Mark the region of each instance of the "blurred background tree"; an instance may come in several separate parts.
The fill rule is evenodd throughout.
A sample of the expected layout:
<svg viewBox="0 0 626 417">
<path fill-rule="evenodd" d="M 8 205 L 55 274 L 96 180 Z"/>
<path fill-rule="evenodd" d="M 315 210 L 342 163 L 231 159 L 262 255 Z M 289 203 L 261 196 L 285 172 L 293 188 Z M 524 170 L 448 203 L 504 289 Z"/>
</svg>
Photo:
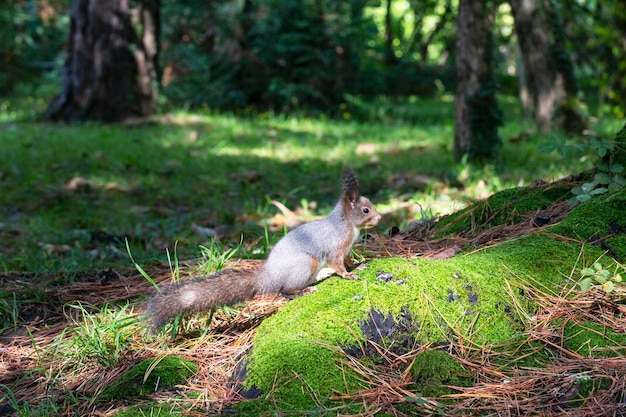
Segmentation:
<svg viewBox="0 0 626 417">
<path fill-rule="evenodd" d="M 133 117 L 151 116 L 155 112 L 158 80 L 157 74 L 160 33 L 160 0 L 138 0 L 130 4 L 125 0 L 98 1 L 84 0 L 74 0 L 70 14 L 70 27 L 63 70 L 61 91 L 54 97 L 46 113 L 47 118 L 66 121 L 85 120 L 96 120 L 108 122 L 120 121 Z"/>
</svg>

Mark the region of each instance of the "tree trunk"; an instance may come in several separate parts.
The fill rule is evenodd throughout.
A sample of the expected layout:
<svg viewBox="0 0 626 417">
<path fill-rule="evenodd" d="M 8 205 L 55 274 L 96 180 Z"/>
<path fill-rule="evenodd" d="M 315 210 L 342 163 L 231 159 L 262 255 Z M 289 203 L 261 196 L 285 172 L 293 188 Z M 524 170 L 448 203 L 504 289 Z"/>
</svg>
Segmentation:
<svg viewBox="0 0 626 417">
<path fill-rule="evenodd" d="M 516 50 L 516 54 L 517 72 L 519 87 L 519 97 L 524 121 L 530 121 L 533 108 L 530 91 L 529 90 L 527 73 L 524 62 L 523 58 L 518 44 Z"/>
<path fill-rule="evenodd" d="M 538 129 L 542 132 L 548 131 L 551 126 L 551 119 L 554 109 L 555 101 L 558 95 L 556 84 L 556 70 L 551 57 L 546 27 L 545 16 L 537 0 L 509 0 L 514 20 L 514 25 L 527 76 L 528 83 L 534 107 L 534 118 Z"/>
<path fill-rule="evenodd" d="M 81 120 L 97 120 L 107 122 L 116 122 L 131 117 L 151 116 L 155 110 L 158 79 L 157 70 L 158 45 L 160 21 L 160 0 L 137 0 L 131 9 L 128 0 L 74 0 L 72 7 L 70 31 L 61 92 L 54 98 L 45 115 L 52 120 L 74 121 Z"/>
<path fill-rule="evenodd" d="M 494 23 L 493 5 L 490 1 L 476 0 L 460 0 L 457 24 L 456 55 L 455 135 L 454 152 L 455 161 L 459 162 L 466 155 L 472 160 L 490 159 L 496 156 L 499 150 L 500 140 L 497 131 L 502 122 L 495 97 L 495 86 L 493 70 L 493 38 L 492 31 Z"/>
<path fill-rule="evenodd" d="M 385 23 L 385 45 L 384 62 L 387 67 L 392 66 L 396 63 L 396 59 L 393 47 L 394 34 L 393 33 L 392 10 L 392 0 L 386 0 Z"/>
</svg>

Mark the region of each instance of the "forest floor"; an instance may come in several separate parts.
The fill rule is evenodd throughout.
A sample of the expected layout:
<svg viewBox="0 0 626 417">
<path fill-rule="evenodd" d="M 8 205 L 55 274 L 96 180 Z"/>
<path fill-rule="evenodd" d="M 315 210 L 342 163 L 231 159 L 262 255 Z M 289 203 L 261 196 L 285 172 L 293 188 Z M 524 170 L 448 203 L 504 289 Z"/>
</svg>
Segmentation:
<svg viewBox="0 0 626 417">
<path fill-rule="evenodd" d="M 238 389 L 238 372 L 251 346 L 257 326 L 289 301 L 280 297 L 263 297 L 205 316 L 183 320 L 176 335 L 155 337 L 146 333 L 141 319 L 143 301 L 154 291 L 151 281 L 160 285 L 201 273 L 209 258 L 240 248 L 229 264 L 254 269 L 296 215 L 303 222 L 324 214 L 334 205 L 340 171 L 347 160 L 359 175 L 363 195 L 370 197 L 384 214 L 385 230 L 373 231 L 364 253 L 369 257 L 423 257 L 446 260 L 466 247 L 485 248 L 536 232 L 538 218 L 558 222 L 570 209 L 564 201 L 521 217 L 518 222 L 436 238 L 430 236 L 431 219 L 467 206 L 498 191 L 529 185 L 542 177 L 549 181 L 591 168 L 589 137 L 557 140 L 562 148 L 537 153 L 539 145 L 556 139 L 535 133 L 523 122 L 506 123 L 500 163 L 477 167 L 452 161 L 452 103 L 444 98 L 409 104 L 413 120 L 402 121 L 402 103 L 391 103 L 385 119 L 365 122 L 327 120 L 264 114 L 248 117 L 214 114 L 171 114 L 145 126 L 85 125 L 73 126 L 7 121 L 0 147 L 7 163 L 0 167 L 0 383 L 0 415 L 31 416 L 111 416 L 158 402 L 162 408 L 134 411 L 135 415 L 220 415 L 244 399 Z M 330 400 L 366 404 L 365 415 L 380 411 L 403 416 L 402 405 L 417 403 L 426 414 L 445 410 L 462 416 L 469 405 L 488 414 L 507 413 L 506 408 L 533 409 L 535 402 L 555 404 L 554 415 L 569 415 L 558 406 L 596 388 L 588 385 L 603 380 L 602 394 L 586 404 L 586 415 L 603 415 L 626 382 L 615 370 L 625 369 L 622 357 L 595 359 L 563 350 L 562 335 L 531 327 L 519 343 L 553 346 L 568 360 L 554 363 L 551 369 L 521 368 L 515 381 L 503 374 L 499 364 L 515 359 L 502 357 L 497 347 L 477 347 L 463 340 L 449 349 L 463 353 L 464 365 L 480 383 L 472 387 L 460 387 L 444 397 L 416 397 L 410 390 L 410 376 L 385 367 L 373 367 L 345 358 L 345 366 L 353 367 L 372 388 L 362 392 L 338 394 Z M 573 288 L 561 297 L 529 288 L 540 307 L 534 320 L 538 323 L 586 318 L 606 329 L 624 330 L 623 307 L 618 293 L 606 294 L 596 289 L 581 294 Z M 104 401 L 102 393 L 116 380 L 144 359 L 171 356 L 186 358 L 197 364 L 197 374 L 147 396 Z M 603 121 L 594 137 L 612 137 L 624 122 L 620 120 Z M 405 363 L 430 346 L 416 346 L 414 351 L 394 360 Z M 576 375 L 567 388 L 552 375 Z M 514 104 L 507 105 L 508 119 L 520 120 Z M 294 210 L 276 215 L 276 202 Z M 419 227 L 400 232 L 417 219 Z M 349 409 L 336 409 L 331 414 L 349 413 Z"/>
<path fill-rule="evenodd" d="M 112 416 L 126 409 L 157 401 L 174 414 L 151 410 L 149 415 L 221 415 L 243 400 L 236 374 L 252 344 L 256 327 L 288 301 L 280 296 L 258 297 L 236 308 L 218 312 L 212 318 L 205 332 L 180 333 L 165 343 L 152 338 L 141 329 L 141 300 L 153 290 L 144 273 L 158 284 L 170 282 L 173 273 L 169 265 L 148 267 L 143 273 L 133 268 L 115 268 L 77 273 L 69 284 L 58 274 L 38 275 L 37 285 L 45 289 L 45 303 L 35 300 L 20 305 L 14 329 L 0 335 L 0 388 L 10 388 L 11 401 L 0 404 L 0 414 L 10 413 L 13 408 L 21 411 L 15 415 Z M 467 407 L 488 415 L 527 415 L 526 410 L 543 409 L 550 403 L 553 416 L 571 415 L 565 406 L 583 390 L 591 390 L 584 383 L 586 379 L 605 380 L 605 390 L 577 410 L 578 416 L 609 415 L 615 410 L 615 401 L 626 382 L 620 370 L 626 368 L 626 359 L 621 356 L 598 359 L 567 350 L 559 341 L 566 337 L 562 334 L 542 331 L 548 324 L 570 320 L 598 322 L 603 328 L 621 332 L 626 325 L 626 308 L 619 293 L 607 294 L 598 289 L 583 293 L 573 289 L 561 296 L 541 292 L 535 288 L 527 288 L 540 307 L 531 321 L 539 324 L 527 330 L 523 339 L 514 343 L 553 347 L 559 351 L 559 360 L 553 361 L 549 368 L 520 368 L 514 379 L 503 373 L 502 362 L 520 360 L 502 351 L 498 346 L 480 347 L 461 341 L 448 347 L 449 351 L 462 352 L 463 366 L 478 383 L 471 386 L 454 386 L 450 395 L 418 398 L 422 415 L 436 414 L 444 410 L 447 415 L 466 415 Z M 367 253 L 374 257 L 398 256 L 443 259 L 454 256 L 463 246 L 480 249 L 537 232 L 536 218 L 548 218 L 551 224 L 563 219 L 569 210 L 567 203 L 561 202 L 524 216 L 516 223 L 497 226 L 487 230 L 435 239 L 428 238 L 430 225 L 424 224 L 408 233 L 374 236 L 367 244 Z M 99 401 L 98 396 L 106 387 L 145 358 L 175 355 L 194 361 L 199 371 L 190 379 L 172 388 L 159 391 L 142 398 L 127 398 L 123 401 Z M 410 391 L 411 378 L 388 367 L 356 362 L 347 355 L 346 362 L 370 383 L 371 388 L 360 392 L 338 395 L 332 399 L 365 405 L 364 416 L 386 411 L 390 415 L 406 415 L 401 407 L 416 394 Z M 77 357 L 68 351 L 78 348 L 67 341 L 85 336 L 71 329 L 81 328 L 81 323 L 103 313 L 102 305 L 121 306 L 132 330 L 122 342 L 119 353 L 111 346 L 102 348 L 100 354 L 120 354 L 113 364 L 105 365 L 93 357 Z M 0 279 L 1 287 L 17 292 L 29 291 L 30 273 L 2 273 Z M 409 362 L 429 346 L 416 346 L 414 351 L 393 360 Z M 238 260 L 233 262 L 238 268 L 257 268 L 260 260 Z M 565 387 L 561 375 L 578 375 Z M 83 351 L 88 355 L 99 354 L 92 349 Z M 381 353 L 393 358 L 391 350 Z M 193 322 L 190 328 L 198 328 L 198 322 Z"/>
</svg>

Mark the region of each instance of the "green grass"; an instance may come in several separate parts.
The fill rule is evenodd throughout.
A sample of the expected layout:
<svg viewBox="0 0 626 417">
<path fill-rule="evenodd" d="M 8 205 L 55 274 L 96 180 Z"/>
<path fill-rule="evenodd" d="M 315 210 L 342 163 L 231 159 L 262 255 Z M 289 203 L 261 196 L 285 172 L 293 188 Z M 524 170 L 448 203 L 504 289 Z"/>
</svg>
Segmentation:
<svg viewBox="0 0 626 417">
<path fill-rule="evenodd" d="M 345 164 L 353 166 L 360 178 L 363 193 L 384 209 L 411 200 L 433 214 L 445 214 L 500 189 L 529 184 L 539 178 L 550 180 L 585 169 L 593 163 L 584 152 L 566 159 L 555 153 L 543 156 L 535 149 L 547 137 L 532 133 L 516 143 L 506 139 L 529 129 L 525 123 L 511 121 L 502 131 L 504 142 L 501 162 L 480 168 L 452 163 L 452 102 L 446 97 L 430 100 L 414 99 L 403 102 L 380 100 L 372 106 L 373 121 L 335 120 L 264 113 L 240 116 L 208 112 L 192 114 L 181 112 L 163 117 L 159 122 L 138 126 L 86 124 L 72 126 L 17 121 L 17 116 L 5 116 L 0 149 L 5 162 L 0 166 L 0 269 L 39 272 L 78 270 L 130 264 L 123 242 L 128 237 L 133 255 L 140 264 L 166 258 L 166 249 L 173 250 L 176 243 L 180 259 L 198 256 L 200 245 L 208 245 L 211 237 L 194 232 L 194 225 L 218 229 L 223 240 L 237 246 L 243 233 L 247 243 L 265 235 L 263 222 L 276 212 L 269 200 L 276 199 L 293 209 L 303 202 L 317 202 L 317 215 L 329 212 L 338 194 L 340 171 Z M 427 176 L 431 181 L 422 189 L 400 186 L 389 180 L 398 173 Z M 618 122 L 607 120 L 595 127 L 602 134 L 612 138 Z M 67 190 L 70 181 L 79 177 L 86 179 L 86 189 Z M 515 102 L 510 100 L 505 107 L 509 117 L 515 117 Z M 414 220 L 406 217 L 393 220 L 400 223 Z M 352 111 L 363 111 L 352 105 Z"/>
<path fill-rule="evenodd" d="M 96 363 L 106 368 L 114 368 L 124 359 L 127 352 L 130 348 L 130 342 L 136 329 L 131 328 L 137 322 L 127 305 L 117 309 L 105 304 L 98 309 L 85 306 L 78 302 L 67 306 L 71 323 L 66 332 L 60 335 L 57 350 L 75 366 L 89 366 Z M 88 310 L 97 310 L 94 314 Z M 72 318 L 78 314 L 78 318 Z"/>
</svg>

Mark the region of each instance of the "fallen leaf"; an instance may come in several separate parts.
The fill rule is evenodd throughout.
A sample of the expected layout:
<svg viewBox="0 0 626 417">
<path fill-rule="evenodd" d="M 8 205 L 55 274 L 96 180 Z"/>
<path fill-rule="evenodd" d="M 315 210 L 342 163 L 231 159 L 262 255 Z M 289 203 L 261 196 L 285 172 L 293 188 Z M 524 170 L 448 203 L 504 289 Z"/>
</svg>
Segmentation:
<svg viewBox="0 0 626 417">
<path fill-rule="evenodd" d="M 72 192 L 87 192 L 91 190 L 92 186 L 90 182 L 86 178 L 78 176 L 72 179 L 66 184 L 65 189 Z"/>
<path fill-rule="evenodd" d="M 204 237 L 217 237 L 217 233 L 215 228 L 206 227 L 195 224 L 197 223 L 192 223 L 191 227 L 194 232 Z"/>
<path fill-rule="evenodd" d="M 366 142 L 367 143 L 361 143 L 357 146 L 356 150 L 356 154 L 360 156 L 367 155 L 372 155 L 376 153 L 376 146 L 375 144 Z"/>
<path fill-rule="evenodd" d="M 462 249 L 459 245 L 454 245 L 451 247 L 447 248 L 442 251 L 436 253 L 426 257 L 431 259 L 438 260 L 447 259 L 452 257 L 463 250 Z"/>
<path fill-rule="evenodd" d="M 40 243 L 39 246 L 43 248 L 46 252 L 48 254 L 65 254 L 71 251 L 71 247 L 67 245 L 59 245 L 44 243 Z"/>
</svg>

